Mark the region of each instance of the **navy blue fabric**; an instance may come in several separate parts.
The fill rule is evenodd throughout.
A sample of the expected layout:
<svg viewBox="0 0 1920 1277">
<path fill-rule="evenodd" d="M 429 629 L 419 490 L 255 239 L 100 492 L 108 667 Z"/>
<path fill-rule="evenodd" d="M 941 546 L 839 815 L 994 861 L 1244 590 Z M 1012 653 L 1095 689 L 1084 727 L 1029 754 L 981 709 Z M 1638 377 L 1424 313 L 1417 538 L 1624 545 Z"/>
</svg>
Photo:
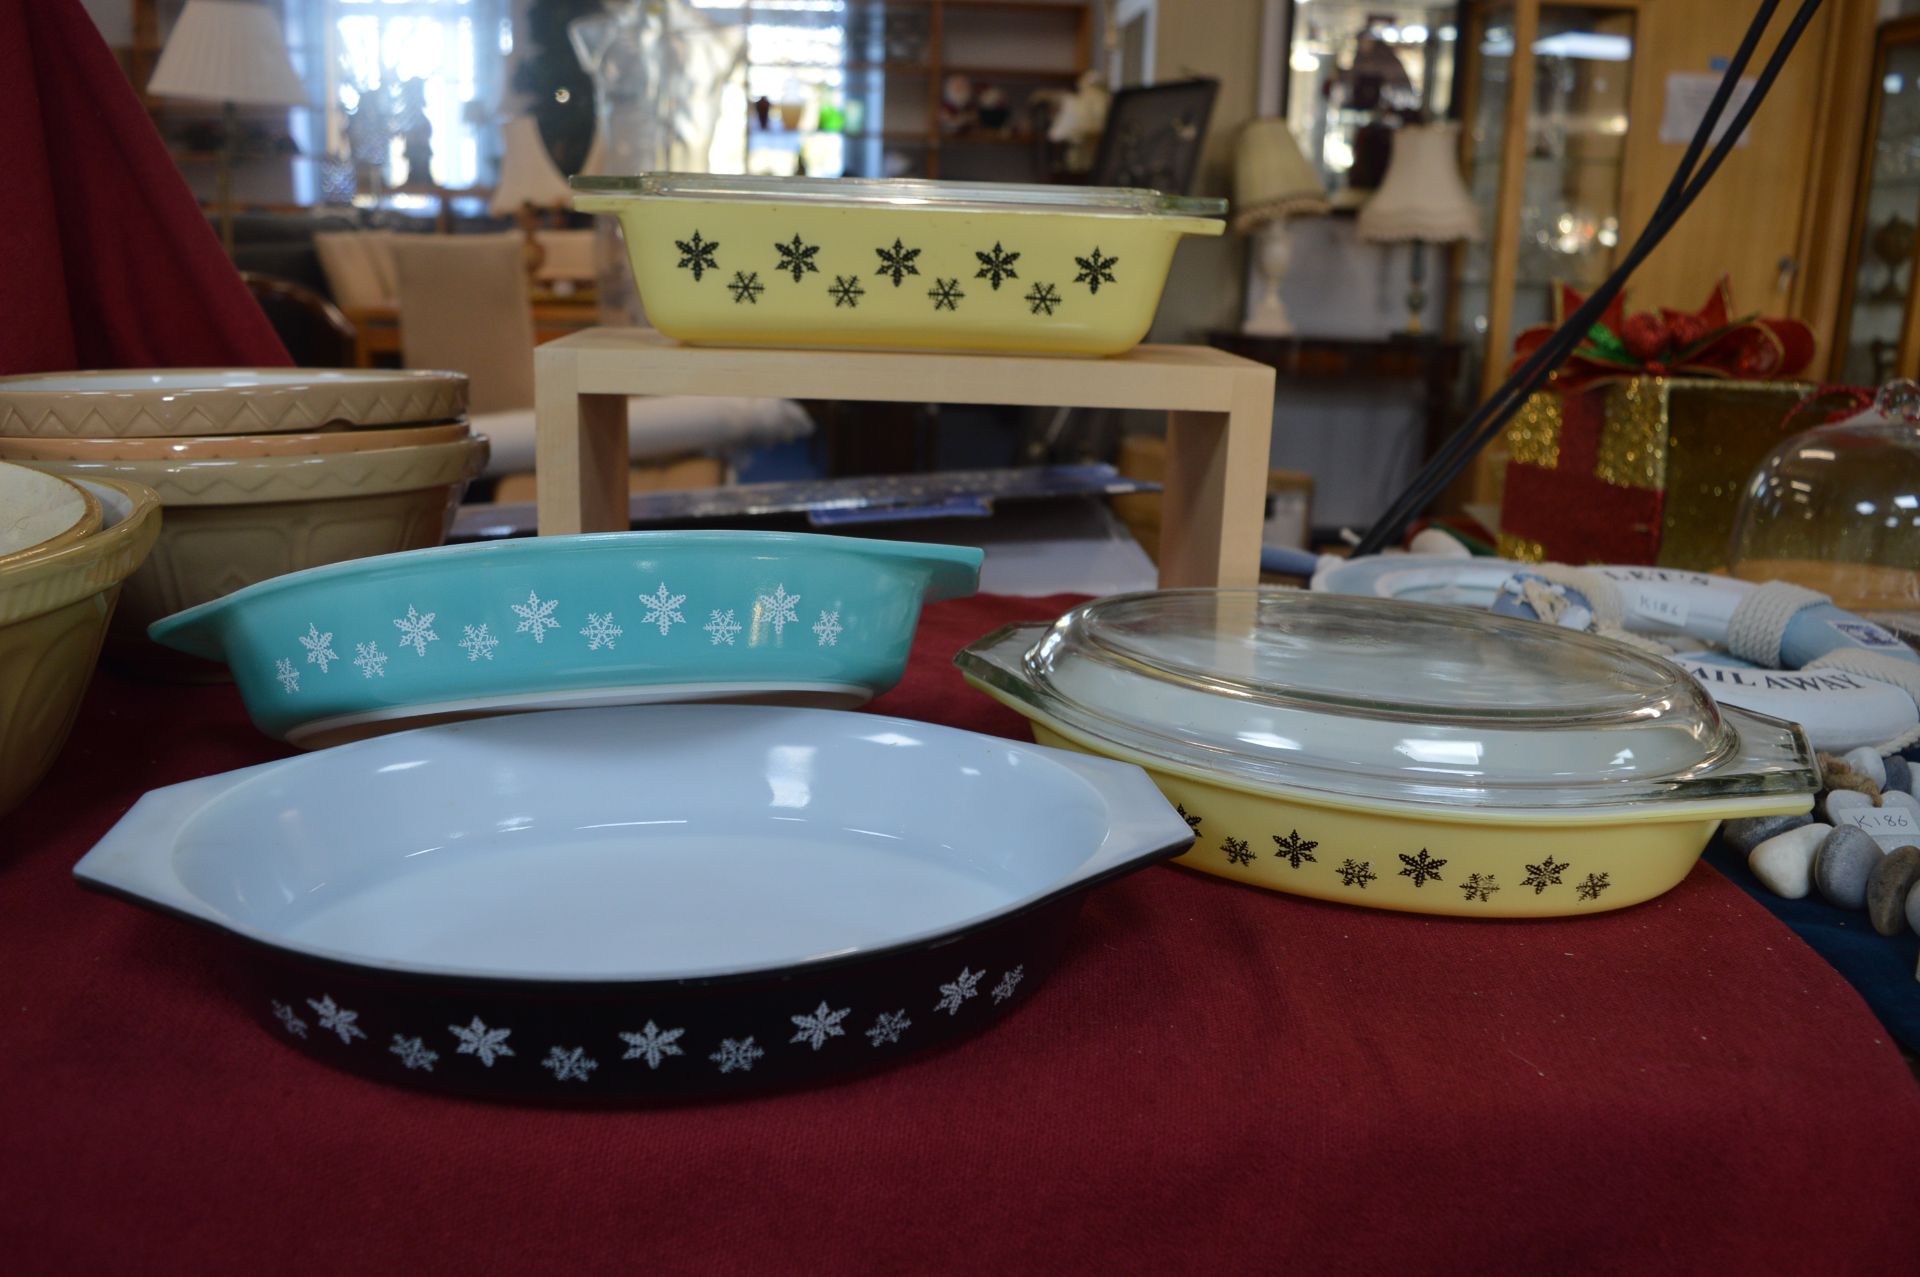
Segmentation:
<svg viewBox="0 0 1920 1277">
<path fill-rule="evenodd" d="M 1909 1051 L 1920 1052 L 1920 981 L 1916 981 L 1916 964 L 1920 962 L 1920 939 L 1910 929 L 1895 937 L 1884 937 L 1875 932 L 1865 912 L 1838 908 L 1813 895 L 1801 900 L 1780 899 L 1756 880 L 1738 851 L 1716 837 L 1705 858 L 1793 930 L 1795 934 L 1833 966 L 1857 990 L 1900 1045 Z"/>
</svg>

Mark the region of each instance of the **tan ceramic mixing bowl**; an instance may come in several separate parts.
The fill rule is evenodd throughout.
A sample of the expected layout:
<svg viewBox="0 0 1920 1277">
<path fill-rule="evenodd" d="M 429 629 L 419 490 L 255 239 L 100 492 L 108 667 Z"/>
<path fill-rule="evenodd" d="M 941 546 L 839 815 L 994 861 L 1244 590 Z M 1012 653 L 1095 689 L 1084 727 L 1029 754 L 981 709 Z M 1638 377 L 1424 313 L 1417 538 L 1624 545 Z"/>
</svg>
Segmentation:
<svg viewBox="0 0 1920 1277">
<path fill-rule="evenodd" d="M 224 667 L 158 647 L 145 637 L 150 622 L 274 576 L 334 562 L 442 544 L 466 484 L 485 468 L 489 442 L 481 435 L 445 443 L 335 454 L 198 461 L 129 460 L 42 463 L 44 468 L 75 478 L 114 477 L 143 483 L 157 491 L 166 509 L 166 523 L 150 562 L 129 581 L 107 643 L 109 660 L 154 677 L 202 680 L 225 678 Z"/>
<path fill-rule="evenodd" d="M 452 442 L 470 435 L 466 421 L 387 428 L 343 429 L 325 432 L 219 436 L 102 438 L 0 438 L 0 460 L 32 462 L 62 461 L 171 460 L 175 461 L 228 460 L 369 451 Z"/>
</svg>

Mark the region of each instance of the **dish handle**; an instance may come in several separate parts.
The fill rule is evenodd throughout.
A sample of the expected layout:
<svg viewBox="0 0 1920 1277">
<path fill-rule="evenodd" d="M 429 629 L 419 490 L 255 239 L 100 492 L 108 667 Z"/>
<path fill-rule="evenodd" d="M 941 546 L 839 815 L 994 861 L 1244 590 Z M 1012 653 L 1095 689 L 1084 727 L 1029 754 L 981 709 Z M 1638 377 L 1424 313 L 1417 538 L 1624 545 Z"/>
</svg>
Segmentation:
<svg viewBox="0 0 1920 1277">
<path fill-rule="evenodd" d="M 1072 882 L 1081 883 L 1104 878 L 1153 861 L 1169 859 L 1186 851 L 1195 842 L 1195 833 L 1141 766 L 1075 751 L 1037 745 L 1030 747 L 1085 780 L 1105 801 L 1109 820 L 1107 836 L 1073 875 Z"/>
<path fill-rule="evenodd" d="M 240 786 L 271 763 L 152 790 L 142 796 L 74 866 L 73 875 L 83 886 L 131 898 L 196 919 L 223 924 L 227 921 L 208 902 L 188 890 L 176 873 L 175 845 L 196 814 L 212 802 Z"/>
</svg>

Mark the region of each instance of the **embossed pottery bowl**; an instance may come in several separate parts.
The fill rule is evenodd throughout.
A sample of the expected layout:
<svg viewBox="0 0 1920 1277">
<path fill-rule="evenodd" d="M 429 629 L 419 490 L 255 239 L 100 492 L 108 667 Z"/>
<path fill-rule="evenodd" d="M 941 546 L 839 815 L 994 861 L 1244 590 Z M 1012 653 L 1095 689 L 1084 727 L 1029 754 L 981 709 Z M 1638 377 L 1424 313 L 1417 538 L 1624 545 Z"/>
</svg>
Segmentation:
<svg viewBox="0 0 1920 1277">
<path fill-rule="evenodd" d="M 167 510 L 166 521 L 150 561 L 128 582 L 109 638 L 108 659 L 148 676 L 193 680 L 225 677 L 217 666 L 155 645 L 145 635 L 151 622 L 258 582 L 325 564 L 442 544 L 466 484 L 485 467 L 488 444 L 478 435 L 445 443 L 362 452 L 214 460 L 131 459 L 37 463 L 43 468 L 75 478 L 121 478 L 157 490 Z"/>
<path fill-rule="evenodd" d="M 1093 356 L 1117 354 L 1136 346 L 1150 326 L 1181 237 L 1222 233 L 1225 202 L 1130 189 L 929 181 L 646 174 L 634 177 L 575 177 L 575 208 L 619 217 L 648 319 L 667 335 L 695 344 L 962 350 Z"/>
<path fill-rule="evenodd" d="M 200 658 L 227 662 L 256 725 L 269 735 L 307 748 L 438 719 L 526 709 L 671 700 L 767 699 L 829 705 L 856 705 L 894 685 L 904 670 L 922 601 L 969 595 L 976 589 L 981 550 L 807 534 L 721 531 L 605 534 L 493 542 L 363 559 L 277 578 L 165 619 L 150 630 L 155 641 Z"/>
<path fill-rule="evenodd" d="M 663 705 L 538 713 L 421 728 L 156 790 L 144 796 L 74 869 L 81 883 L 236 936 L 251 1007 L 272 1034 L 325 1062 L 385 1081 L 502 1099 L 587 1105 L 737 1095 L 875 1070 L 978 1032 L 1022 1009 L 1055 962 L 1088 889 L 1182 850 L 1193 835 L 1139 768 L 903 719 L 787 706 Z"/>
<path fill-rule="evenodd" d="M 1183 864 L 1266 888 L 1378 908 L 1475 916 L 1579 915 L 1637 903 L 1670 889 L 1687 874 L 1722 819 L 1808 810 L 1819 780 L 1811 751 L 1797 726 L 1716 704 L 1683 668 L 1624 644 L 1548 625 L 1439 606 L 1278 590 L 1182 590 L 1114 596 L 1075 608 L 1051 626 L 1012 626 L 976 642 L 956 658 L 967 680 L 1030 719 L 1036 739 L 1134 762 L 1148 769 L 1199 836 Z"/>
<path fill-rule="evenodd" d="M 43 777 L 67 739 L 94 668 L 123 583 L 146 558 L 160 532 L 161 512 L 158 495 L 137 485 L 114 479 L 79 481 L 102 510 L 102 529 L 71 543 L 0 568 L 0 817 L 12 809 Z"/>
<path fill-rule="evenodd" d="M 70 438 L 0 436 L 0 461 L 226 460 L 367 451 L 452 442 L 468 437 L 471 431 L 465 420 L 399 427 L 341 429 L 322 432 L 180 437 Z"/>
<path fill-rule="evenodd" d="M 459 373 L 419 370 L 256 368 L 201 368 L 40 373 L 0 377 L 0 436 L 93 439 L 127 437 L 245 435 L 448 421 L 465 415 L 468 378 Z"/>
</svg>

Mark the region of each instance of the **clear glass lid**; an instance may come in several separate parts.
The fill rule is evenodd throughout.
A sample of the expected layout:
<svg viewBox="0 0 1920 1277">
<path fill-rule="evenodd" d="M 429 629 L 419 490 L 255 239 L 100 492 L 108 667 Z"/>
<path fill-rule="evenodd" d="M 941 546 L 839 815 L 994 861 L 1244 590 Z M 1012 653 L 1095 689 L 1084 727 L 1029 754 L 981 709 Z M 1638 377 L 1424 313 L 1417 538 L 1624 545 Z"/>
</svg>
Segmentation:
<svg viewBox="0 0 1920 1277">
<path fill-rule="evenodd" d="M 1401 601 L 1277 590 L 1183 590 L 1114 596 L 1075 608 L 1050 627 L 1011 627 L 969 648 L 958 661 L 970 676 L 1066 727 L 1139 753 L 1215 774 L 1360 798 L 1524 807 L 1578 807 L 1645 800 L 1813 790 L 1812 758 L 1797 728 L 1719 707 L 1680 666 L 1623 644 L 1531 621 Z"/>
<path fill-rule="evenodd" d="M 1223 216 L 1228 206 L 1224 199 L 1170 195 L 1148 189 L 909 179 L 826 178 L 660 173 L 629 176 L 574 176 L 570 186 L 579 193 L 717 200 L 775 201 L 856 206 L 916 207 L 999 211 L 1038 211 L 1155 216 Z"/>
</svg>

